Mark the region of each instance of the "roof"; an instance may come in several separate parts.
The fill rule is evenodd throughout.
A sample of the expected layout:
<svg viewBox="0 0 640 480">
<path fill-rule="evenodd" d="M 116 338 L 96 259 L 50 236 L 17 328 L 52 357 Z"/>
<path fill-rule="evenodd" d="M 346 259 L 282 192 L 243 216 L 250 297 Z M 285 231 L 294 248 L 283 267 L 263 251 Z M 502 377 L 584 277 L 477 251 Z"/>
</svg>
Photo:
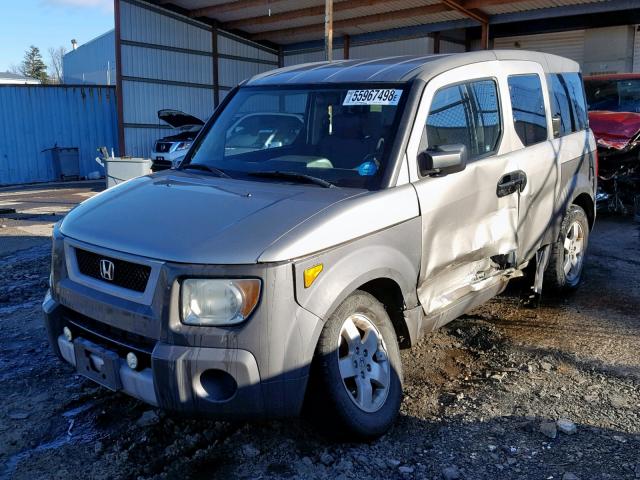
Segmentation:
<svg viewBox="0 0 640 480">
<path fill-rule="evenodd" d="M 346 35 L 354 36 L 373 32 L 432 24 L 464 21 L 473 18 L 489 18 L 498 15 L 511 15 L 526 12 L 542 11 L 546 9 L 585 8 L 592 4 L 611 4 L 606 0 L 468 0 L 456 2 L 448 2 L 441 0 L 334 0 L 333 5 L 333 17 L 334 39 Z M 238 32 L 252 40 L 272 42 L 279 45 L 293 44 L 323 38 L 324 28 L 325 0 L 150 0 L 157 5 L 173 7 L 192 18 L 216 24 L 219 28 L 233 32 Z"/>
<path fill-rule="evenodd" d="M 24 76 L 19 74 L 8 72 L 0 72 L 0 80 L 14 81 L 18 83 L 23 83 L 28 82 L 32 83 L 35 82 L 39 82 L 39 80 L 29 77 Z"/>
<path fill-rule="evenodd" d="M 500 60 L 526 60 L 539 63 L 546 72 L 578 72 L 580 69 L 578 64 L 572 60 L 550 54 L 520 50 L 492 50 L 453 54 L 414 56 L 401 56 L 364 60 L 348 60 L 310 63 L 292 66 L 269 71 L 255 76 L 248 80 L 244 85 L 253 86 L 293 84 L 365 82 L 403 83 L 419 78 L 427 81 L 437 75 L 454 68 L 481 62 Z"/>
</svg>

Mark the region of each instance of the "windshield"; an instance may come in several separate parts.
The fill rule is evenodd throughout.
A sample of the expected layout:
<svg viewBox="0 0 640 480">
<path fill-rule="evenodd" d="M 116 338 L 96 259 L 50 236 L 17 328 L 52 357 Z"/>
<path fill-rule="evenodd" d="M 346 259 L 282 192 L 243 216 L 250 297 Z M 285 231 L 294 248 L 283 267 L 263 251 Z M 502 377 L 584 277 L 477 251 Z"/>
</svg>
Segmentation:
<svg viewBox="0 0 640 480">
<path fill-rule="evenodd" d="M 327 88 L 320 87 L 282 88 L 248 87 L 240 88 L 191 152 L 189 163 L 207 165 L 232 177 L 275 182 L 304 181 L 310 185 L 320 183 L 309 181 L 310 176 L 335 186 L 373 189 L 378 188 L 387 162 L 407 94 L 401 86 L 370 87 L 365 85 L 350 85 Z"/>
<path fill-rule="evenodd" d="M 640 113 L 640 79 L 622 79 L 618 80 L 586 80 L 585 84 L 588 106 L 588 110 L 599 110 L 621 112 L 631 112 Z"/>
</svg>

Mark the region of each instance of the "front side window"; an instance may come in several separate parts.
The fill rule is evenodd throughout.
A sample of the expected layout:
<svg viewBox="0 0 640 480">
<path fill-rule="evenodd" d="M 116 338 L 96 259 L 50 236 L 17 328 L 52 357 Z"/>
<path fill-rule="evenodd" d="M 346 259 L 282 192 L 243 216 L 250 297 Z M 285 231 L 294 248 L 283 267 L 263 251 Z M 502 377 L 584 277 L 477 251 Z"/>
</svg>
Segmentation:
<svg viewBox="0 0 640 480">
<path fill-rule="evenodd" d="M 241 87 L 194 148 L 184 167 L 200 165 L 219 171 L 234 178 L 281 182 L 300 180 L 301 176 L 313 177 L 337 186 L 372 189 L 379 188 L 381 178 L 386 168 L 408 91 L 402 86 L 381 86 L 357 84 L 332 87 Z"/>
<path fill-rule="evenodd" d="M 445 87 L 437 91 L 434 96 L 426 122 L 427 143 L 429 147 L 458 144 L 465 144 L 470 160 L 496 151 L 498 146 L 501 133 L 500 113 L 496 83 L 492 80 L 481 80 Z"/>
<path fill-rule="evenodd" d="M 540 78 L 537 74 L 513 75 L 508 77 L 508 83 L 512 107 L 514 124 L 517 135 L 525 146 L 541 142 L 547 139 L 547 122 L 542 89 Z"/>
</svg>

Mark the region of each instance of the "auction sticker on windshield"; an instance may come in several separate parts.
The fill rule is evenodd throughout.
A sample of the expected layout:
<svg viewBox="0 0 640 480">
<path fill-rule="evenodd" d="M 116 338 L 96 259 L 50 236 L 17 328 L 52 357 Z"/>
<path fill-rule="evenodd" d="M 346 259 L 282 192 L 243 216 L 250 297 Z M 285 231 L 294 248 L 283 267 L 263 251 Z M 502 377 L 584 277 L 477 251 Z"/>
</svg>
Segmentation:
<svg viewBox="0 0 640 480">
<path fill-rule="evenodd" d="M 347 93 L 343 102 L 343 106 L 358 105 L 397 105 L 403 91 L 399 89 L 362 89 L 360 90 L 349 90 Z"/>
</svg>

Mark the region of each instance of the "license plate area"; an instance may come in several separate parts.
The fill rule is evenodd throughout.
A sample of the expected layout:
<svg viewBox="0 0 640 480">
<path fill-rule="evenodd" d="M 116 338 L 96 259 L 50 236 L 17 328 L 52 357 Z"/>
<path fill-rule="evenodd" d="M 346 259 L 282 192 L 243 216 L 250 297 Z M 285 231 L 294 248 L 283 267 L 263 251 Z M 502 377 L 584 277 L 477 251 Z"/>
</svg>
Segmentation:
<svg viewBox="0 0 640 480">
<path fill-rule="evenodd" d="M 119 372 L 119 358 L 117 354 L 91 342 L 81 338 L 79 338 L 74 341 L 74 347 L 77 372 L 82 375 L 108 388 L 113 391 L 118 391 L 121 387 Z"/>
</svg>

